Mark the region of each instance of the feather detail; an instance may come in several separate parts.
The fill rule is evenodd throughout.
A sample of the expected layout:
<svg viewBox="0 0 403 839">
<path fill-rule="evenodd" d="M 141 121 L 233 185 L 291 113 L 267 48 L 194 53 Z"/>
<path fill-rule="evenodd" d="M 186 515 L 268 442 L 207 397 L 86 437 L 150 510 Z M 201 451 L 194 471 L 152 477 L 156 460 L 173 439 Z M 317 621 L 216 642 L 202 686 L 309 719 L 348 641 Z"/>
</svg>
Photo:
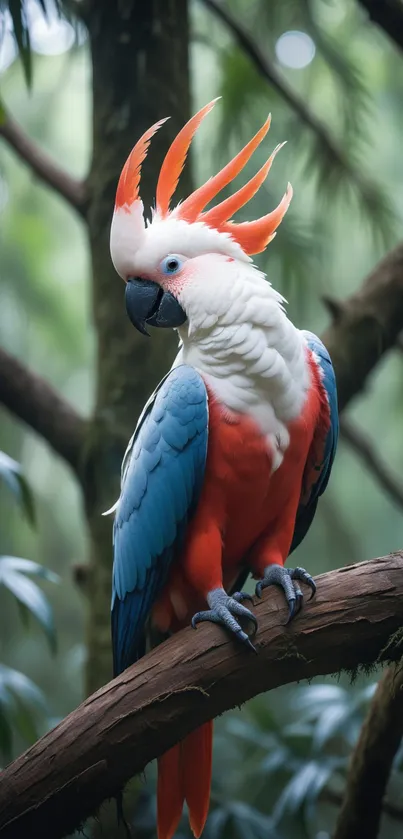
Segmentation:
<svg viewBox="0 0 403 839">
<path fill-rule="evenodd" d="M 211 178 L 202 186 L 196 190 L 181 204 L 176 212 L 178 218 L 188 221 L 190 223 L 196 221 L 199 217 L 202 211 L 212 199 L 240 173 L 266 135 L 270 127 L 271 119 L 271 115 L 269 115 L 263 126 L 256 134 L 234 158 L 221 170 L 216 175 Z"/>
<path fill-rule="evenodd" d="M 175 191 L 186 160 L 187 154 L 193 137 L 205 116 L 211 111 L 218 99 L 215 99 L 200 110 L 188 121 L 178 134 L 170 146 L 162 164 L 158 180 L 156 192 L 156 207 L 158 212 L 162 218 L 168 215 L 170 206 L 171 199 Z"/>
<path fill-rule="evenodd" d="M 141 172 L 141 166 L 147 154 L 150 142 L 153 136 L 157 131 L 170 117 L 167 117 L 158 121 L 147 130 L 139 139 L 127 159 L 120 176 L 117 189 L 115 203 L 115 210 L 125 206 L 128 208 L 139 198 L 139 188 Z"/>
<path fill-rule="evenodd" d="M 201 216 L 200 220 L 206 224 L 219 230 L 223 224 L 227 221 L 255 195 L 265 180 L 269 172 L 275 157 L 278 152 L 286 143 L 282 143 L 276 147 L 267 161 L 264 165 L 245 185 L 232 195 Z"/>
<path fill-rule="evenodd" d="M 221 225 L 220 230 L 230 234 L 235 241 L 241 246 L 245 253 L 252 255 L 262 252 L 271 241 L 289 206 L 292 198 L 293 192 L 291 184 L 288 184 L 286 193 L 275 210 L 263 217 L 254 221 L 241 223 L 227 222 Z"/>
</svg>

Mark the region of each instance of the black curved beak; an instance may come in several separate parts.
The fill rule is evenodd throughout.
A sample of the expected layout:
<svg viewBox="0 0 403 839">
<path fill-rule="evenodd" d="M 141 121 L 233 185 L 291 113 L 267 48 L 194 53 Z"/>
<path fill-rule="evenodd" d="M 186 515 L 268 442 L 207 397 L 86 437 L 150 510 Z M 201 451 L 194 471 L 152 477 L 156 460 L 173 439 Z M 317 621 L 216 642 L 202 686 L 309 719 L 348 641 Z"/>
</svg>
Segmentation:
<svg viewBox="0 0 403 839">
<path fill-rule="evenodd" d="M 174 296 L 169 292 L 164 291 L 161 286 L 152 281 L 135 278 L 129 278 L 126 285 L 125 300 L 127 313 L 132 323 L 143 335 L 150 336 L 145 324 L 157 327 L 172 328 L 182 325 L 186 319 L 186 314 Z"/>
</svg>

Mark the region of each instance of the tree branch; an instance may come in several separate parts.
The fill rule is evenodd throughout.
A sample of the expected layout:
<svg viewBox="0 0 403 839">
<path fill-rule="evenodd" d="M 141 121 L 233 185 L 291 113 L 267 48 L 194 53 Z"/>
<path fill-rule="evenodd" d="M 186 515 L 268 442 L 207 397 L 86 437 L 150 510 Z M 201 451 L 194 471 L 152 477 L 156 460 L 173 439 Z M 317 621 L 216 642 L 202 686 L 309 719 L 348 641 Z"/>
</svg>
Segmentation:
<svg viewBox="0 0 403 839">
<path fill-rule="evenodd" d="M 76 472 L 80 471 L 82 453 L 87 423 L 45 380 L 28 369 L 4 350 L 0 348 L 0 403 L 44 438 L 54 450 L 70 464 Z"/>
<path fill-rule="evenodd" d="M 26 135 L 22 129 L 11 116 L 6 113 L 5 115 L 0 114 L 0 134 L 9 146 L 13 149 L 17 156 L 27 164 L 35 175 L 61 196 L 85 218 L 87 208 L 87 192 L 86 183 L 78 180 L 68 174 L 60 167 Z"/>
<path fill-rule="evenodd" d="M 333 805 L 339 809 L 343 805 L 344 797 L 342 793 L 335 790 L 330 787 L 325 787 L 320 796 L 320 800 L 324 802 Z M 403 806 L 400 806 L 388 800 L 384 800 L 382 803 L 382 813 L 396 821 L 403 822 Z"/>
<path fill-rule="evenodd" d="M 376 450 L 363 432 L 355 427 L 353 423 L 342 417 L 340 424 L 340 431 L 342 439 L 345 440 L 362 461 L 366 467 L 372 474 L 383 489 L 396 505 L 403 509 L 403 486 L 389 471 Z"/>
<path fill-rule="evenodd" d="M 16 839 L 25 835 L 40 836 L 44 839 L 56 839 L 70 833 L 135 774 L 141 772 L 148 763 L 202 723 L 262 692 L 290 682 L 399 657 L 399 644 L 392 636 L 403 624 L 403 552 L 327 573 L 318 577 L 318 594 L 291 625 L 285 625 L 286 611 L 282 594 L 268 590 L 254 608 L 260 628 L 256 640 L 257 656 L 227 637 L 222 629 L 206 624 L 195 632 L 190 627 L 157 648 L 88 699 L 76 710 L 2 772 L 0 791 L 0 832 L 3 839 Z"/>
<path fill-rule="evenodd" d="M 381 27 L 385 32 L 397 45 L 401 49 L 403 49 L 403 6 L 401 0 L 358 0 L 367 11 L 370 19 Z"/>
<path fill-rule="evenodd" d="M 347 778 L 345 796 L 335 829 L 334 839 L 377 839 L 382 811 L 382 805 L 392 765 L 403 735 L 403 667 L 401 662 L 388 668 L 379 682 L 351 760 Z"/>
<path fill-rule="evenodd" d="M 372 191 L 373 187 L 365 181 L 351 165 L 347 157 L 334 141 L 324 124 L 310 111 L 305 102 L 292 88 L 244 27 L 234 16 L 228 7 L 218 0 L 202 0 L 205 6 L 229 29 L 233 36 L 255 67 L 257 71 L 271 86 L 277 90 L 282 98 L 299 118 L 315 135 L 326 158 L 345 171 L 362 195 L 363 199 L 367 200 L 369 195 Z"/>
<path fill-rule="evenodd" d="M 342 411 L 352 398 L 363 389 L 368 376 L 386 351 L 395 346 L 403 326 L 403 244 L 400 244 L 379 263 L 356 293 L 340 303 L 339 310 L 331 325 L 321 337 L 330 353 L 336 373 L 338 391 L 339 407 Z"/>
</svg>

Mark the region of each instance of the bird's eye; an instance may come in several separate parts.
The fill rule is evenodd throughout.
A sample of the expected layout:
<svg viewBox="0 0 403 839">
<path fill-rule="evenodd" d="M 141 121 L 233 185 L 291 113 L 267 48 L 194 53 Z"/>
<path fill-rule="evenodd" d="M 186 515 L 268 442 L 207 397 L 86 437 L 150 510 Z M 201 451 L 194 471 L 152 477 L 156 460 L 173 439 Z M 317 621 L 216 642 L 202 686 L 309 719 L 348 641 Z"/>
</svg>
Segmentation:
<svg viewBox="0 0 403 839">
<path fill-rule="evenodd" d="M 179 256 L 175 255 L 169 255 L 165 257 L 161 264 L 161 269 L 163 273 L 168 275 L 175 274 L 182 268 L 183 262 Z"/>
</svg>

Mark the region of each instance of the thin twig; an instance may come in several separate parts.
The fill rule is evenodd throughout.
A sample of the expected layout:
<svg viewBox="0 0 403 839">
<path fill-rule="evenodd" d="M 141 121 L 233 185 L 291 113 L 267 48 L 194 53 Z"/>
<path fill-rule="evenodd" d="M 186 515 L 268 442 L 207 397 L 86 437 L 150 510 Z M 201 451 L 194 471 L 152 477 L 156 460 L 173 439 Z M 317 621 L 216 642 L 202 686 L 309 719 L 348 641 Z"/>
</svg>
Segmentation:
<svg viewBox="0 0 403 839">
<path fill-rule="evenodd" d="M 86 216 L 87 195 L 86 183 L 71 176 L 57 164 L 40 148 L 33 141 L 10 115 L 6 114 L 5 118 L 0 121 L 0 135 L 21 160 L 25 162 L 34 174 L 61 196 L 84 217 Z"/>
<path fill-rule="evenodd" d="M 80 471 L 83 446 L 87 424 L 85 419 L 80 416 L 69 403 L 60 396 L 48 382 L 27 368 L 3 349 L 0 348 L 0 403 L 44 438 L 54 450 L 68 462 L 76 471 Z"/>
<path fill-rule="evenodd" d="M 346 418 L 340 419 L 340 433 L 343 438 L 359 457 L 370 472 L 396 505 L 403 509 L 403 484 L 396 478 L 391 473 L 383 462 L 380 456 L 365 434 Z"/>
</svg>

